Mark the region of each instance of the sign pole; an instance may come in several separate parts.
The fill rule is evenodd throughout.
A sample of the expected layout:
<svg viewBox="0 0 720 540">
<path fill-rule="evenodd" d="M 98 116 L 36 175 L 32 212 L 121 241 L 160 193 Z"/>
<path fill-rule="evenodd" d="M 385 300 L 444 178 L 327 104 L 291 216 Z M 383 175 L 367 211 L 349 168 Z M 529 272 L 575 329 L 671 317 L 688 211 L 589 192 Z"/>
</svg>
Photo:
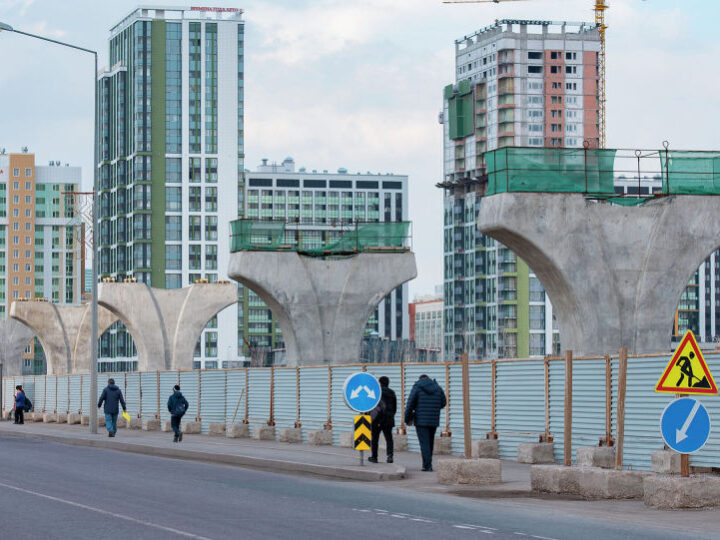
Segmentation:
<svg viewBox="0 0 720 540">
<path fill-rule="evenodd" d="M 362 450 L 359 451 L 360 461 L 360 466 L 364 466 L 364 451 Z"/>
<path fill-rule="evenodd" d="M 680 464 L 680 471 L 681 477 L 689 477 L 690 473 L 689 454 L 685 453 L 680 454 L 681 459 Z M 676 398 L 688 397 L 688 394 L 680 394 L 676 394 Z"/>
</svg>

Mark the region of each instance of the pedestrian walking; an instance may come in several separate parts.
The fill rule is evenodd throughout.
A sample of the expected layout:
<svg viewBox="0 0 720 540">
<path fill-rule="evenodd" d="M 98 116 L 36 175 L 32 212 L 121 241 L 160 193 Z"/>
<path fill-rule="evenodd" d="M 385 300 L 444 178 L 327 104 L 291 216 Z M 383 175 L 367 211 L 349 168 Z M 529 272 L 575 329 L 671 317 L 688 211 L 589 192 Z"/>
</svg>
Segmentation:
<svg viewBox="0 0 720 540">
<path fill-rule="evenodd" d="M 368 459 L 369 462 L 378 463 L 378 449 L 380 432 L 385 437 L 386 447 L 387 463 L 393 463 L 393 453 L 394 449 L 392 429 L 395 425 L 394 417 L 397 409 L 397 401 L 395 392 L 389 388 L 389 377 L 383 376 L 378 379 L 381 387 L 381 398 L 376 408 L 370 412 L 372 419 L 371 455 Z"/>
<path fill-rule="evenodd" d="M 167 407 L 171 415 L 171 426 L 174 433 L 173 443 L 182 442 L 182 432 L 180 431 L 181 421 L 189 406 L 189 403 L 180 391 L 180 386 L 175 384 L 173 394 L 168 398 Z"/>
<path fill-rule="evenodd" d="M 110 378 L 107 385 L 103 391 L 97 405 L 99 409 L 104 403 L 105 425 L 108 432 L 108 437 L 115 437 L 117 430 L 117 420 L 119 412 L 119 405 L 122 406 L 123 411 L 126 411 L 126 404 L 120 389 L 115 383 L 114 379 Z"/>
<path fill-rule="evenodd" d="M 25 403 L 26 399 L 24 391 L 21 385 L 16 385 L 16 391 L 14 401 L 15 406 L 14 419 L 14 424 L 24 424 L 24 415 Z"/>
<path fill-rule="evenodd" d="M 432 461 L 435 433 L 439 423 L 440 410 L 446 406 L 446 397 L 444 391 L 436 381 L 423 374 L 414 385 L 408 398 L 405 413 L 405 424 L 410 425 L 415 425 L 417 435 L 421 450 L 423 471 L 432 471 Z"/>
</svg>

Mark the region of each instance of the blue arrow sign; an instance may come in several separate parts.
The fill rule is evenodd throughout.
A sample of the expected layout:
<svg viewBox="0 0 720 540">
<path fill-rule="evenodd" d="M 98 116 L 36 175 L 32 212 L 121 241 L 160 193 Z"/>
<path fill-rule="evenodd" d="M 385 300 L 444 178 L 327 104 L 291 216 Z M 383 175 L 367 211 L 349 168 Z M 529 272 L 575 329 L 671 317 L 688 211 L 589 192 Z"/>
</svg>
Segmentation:
<svg viewBox="0 0 720 540">
<path fill-rule="evenodd" d="M 674 400 L 668 404 L 662 414 L 660 423 L 662 436 L 666 444 L 678 453 L 689 454 L 699 451 L 707 442 L 710 432 L 710 420 L 707 410 L 698 400 L 687 397 Z"/>
<path fill-rule="evenodd" d="M 369 411 L 376 407 L 380 400 L 381 396 L 381 388 L 379 382 L 374 376 L 364 372 L 359 372 L 351 375 L 347 378 L 344 384 L 343 393 L 346 403 L 350 408 L 358 412 L 364 413 Z"/>
</svg>

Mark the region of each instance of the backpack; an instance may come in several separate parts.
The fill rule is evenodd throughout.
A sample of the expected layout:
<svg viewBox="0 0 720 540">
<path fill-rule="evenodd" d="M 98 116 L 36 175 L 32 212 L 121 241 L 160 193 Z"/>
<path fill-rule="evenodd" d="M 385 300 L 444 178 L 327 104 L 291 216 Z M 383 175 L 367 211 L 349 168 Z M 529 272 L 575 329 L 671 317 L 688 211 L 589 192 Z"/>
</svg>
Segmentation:
<svg viewBox="0 0 720 540">
<path fill-rule="evenodd" d="M 29 412 L 32 409 L 33 405 L 30 399 L 26 396 L 25 395 L 25 400 L 24 407 L 23 407 L 25 412 Z"/>
<path fill-rule="evenodd" d="M 379 421 L 383 420 L 386 414 L 387 408 L 384 400 L 381 398 L 376 407 L 372 409 L 369 413 L 373 422 Z"/>
</svg>

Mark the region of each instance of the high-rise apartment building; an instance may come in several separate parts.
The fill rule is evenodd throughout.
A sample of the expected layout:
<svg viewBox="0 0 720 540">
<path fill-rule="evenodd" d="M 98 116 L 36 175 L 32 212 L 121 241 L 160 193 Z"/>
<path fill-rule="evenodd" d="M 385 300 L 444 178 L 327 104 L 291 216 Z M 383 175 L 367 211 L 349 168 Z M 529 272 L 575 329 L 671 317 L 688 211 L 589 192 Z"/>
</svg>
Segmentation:
<svg viewBox="0 0 720 540">
<path fill-rule="evenodd" d="M 432 298 L 430 299 L 416 299 L 416 301 L 409 304 L 410 330 L 410 340 L 415 342 L 415 346 L 418 350 L 429 351 L 436 351 L 442 353 L 444 338 L 443 326 L 444 310 L 444 303 L 442 298 Z"/>
<path fill-rule="evenodd" d="M 591 148 L 599 145 L 598 54 L 600 47 L 598 30 L 594 24 L 514 20 L 502 20 L 456 41 L 456 82 L 444 88 L 444 107 L 440 117 L 444 136 L 444 181 L 438 185 L 444 188 L 444 245 L 445 359 L 453 360 L 466 351 L 473 357 L 528 357 L 560 352 L 559 335 L 549 300 L 538 280 L 526 264 L 498 242 L 477 232 L 476 217 L 486 184 L 484 152 L 506 146 L 545 147 L 582 147 L 586 140 Z"/>
<path fill-rule="evenodd" d="M 100 179 L 100 277 L 122 280 L 131 276 L 156 288 L 178 288 L 206 279 L 211 282 L 224 279 L 229 257 L 229 222 L 242 214 L 244 190 L 243 108 L 244 90 L 244 25 L 238 8 L 192 8 L 144 7 L 136 9 L 111 29 L 109 45 L 110 68 L 99 77 L 101 128 Z M 201 367 L 219 367 L 219 362 L 238 359 L 238 307 L 230 306 L 207 324 L 194 354 Z M 116 360 L 136 356 L 130 335 L 121 328 L 102 335 L 99 356 Z"/>
<path fill-rule="evenodd" d="M 335 172 L 300 169 L 296 171 L 294 160 L 288 157 L 281 164 L 269 163 L 265 158 L 256 171 L 246 172 L 247 184 L 244 214 L 247 219 L 293 221 L 302 228 L 305 243 L 314 238 L 321 243 L 340 235 L 355 223 L 364 222 L 408 221 L 408 177 L 404 175 L 360 173 L 352 174 L 342 167 Z M 250 356 L 253 348 L 284 349 L 282 335 L 268 307 L 249 289 L 241 288 L 239 322 L 245 346 L 245 355 Z M 373 316 L 369 320 L 366 333 L 393 340 L 407 339 L 409 335 L 408 306 L 408 283 L 398 287 L 381 301 Z"/>
<path fill-rule="evenodd" d="M 0 154 L 0 317 L 5 318 L 13 301 L 42 298 L 57 304 L 80 304 L 84 283 L 84 228 L 81 220 L 76 219 L 72 193 L 80 190 L 81 167 L 61 166 L 60 162 L 51 161 L 49 166 L 36 166 L 34 154 L 24 151 L 20 153 Z M 23 371 L 27 373 L 42 373 L 42 357 L 38 350 L 37 362 L 32 362 L 36 356 L 32 343 L 25 352 Z"/>
</svg>

